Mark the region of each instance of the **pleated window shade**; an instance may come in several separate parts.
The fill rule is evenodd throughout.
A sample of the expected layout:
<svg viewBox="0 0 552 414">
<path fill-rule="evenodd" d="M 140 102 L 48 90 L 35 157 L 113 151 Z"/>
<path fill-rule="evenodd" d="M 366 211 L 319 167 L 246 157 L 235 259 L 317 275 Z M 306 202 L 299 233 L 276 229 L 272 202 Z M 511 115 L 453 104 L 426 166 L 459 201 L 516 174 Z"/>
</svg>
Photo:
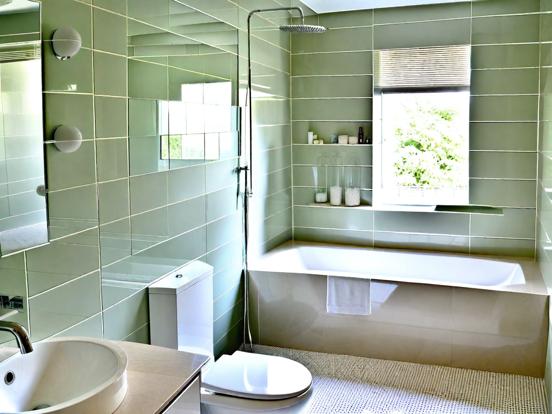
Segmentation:
<svg viewBox="0 0 552 414">
<path fill-rule="evenodd" d="M 41 51 L 40 44 L 32 42 L 34 43 L 14 44 L 10 44 L 4 47 L 0 46 L 0 63 L 12 62 L 28 60 L 37 59 L 41 59 Z"/>
<path fill-rule="evenodd" d="M 375 89 L 444 88 L 456 88 L 469 87 L 470 83 L 471 59 L 471 45 L 455 45 L 450 46 L 407 48 L 376 50 L 374 58 L 375 81 Z"/>
</svg>

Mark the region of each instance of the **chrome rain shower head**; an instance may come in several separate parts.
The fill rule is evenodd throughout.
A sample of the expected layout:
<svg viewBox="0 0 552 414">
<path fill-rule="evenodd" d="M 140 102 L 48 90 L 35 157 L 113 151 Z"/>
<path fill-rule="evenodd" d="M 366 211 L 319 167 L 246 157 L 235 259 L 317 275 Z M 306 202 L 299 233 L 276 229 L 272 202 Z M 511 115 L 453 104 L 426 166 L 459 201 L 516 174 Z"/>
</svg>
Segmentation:
<svg viewBox="0 0 552 414">
<path fill-rule="evenodd" d="M 280 30 L 285 32 L 298 33 L 323 33 L 327 31 L 327 27 L 317 25 L 297 24 L 292 25 L 284 25 L 280 26 Z"/>
</svg>

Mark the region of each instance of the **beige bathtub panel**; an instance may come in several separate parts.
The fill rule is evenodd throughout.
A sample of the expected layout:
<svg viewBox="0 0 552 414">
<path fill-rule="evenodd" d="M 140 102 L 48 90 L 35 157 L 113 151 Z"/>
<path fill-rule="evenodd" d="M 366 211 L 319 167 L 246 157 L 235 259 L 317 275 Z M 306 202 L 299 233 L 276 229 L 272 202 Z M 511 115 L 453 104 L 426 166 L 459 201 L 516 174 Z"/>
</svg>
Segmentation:
<svg viewBox="0 0 552 414">
<path fill-rule="evenodd" d="M 372 281 L 371 288 L 371 297 L 372 313 L 369 318 L 370 321 L 375 322 L 403 325 L 422 328 L 449 329 L 452 323 L 452 287 L 378 281 Z"/>
<path fill-rule="evenodd" d="M 537 377 L 543 377 L 546 355 L 546 336 L 532 340 L 515 337 L 500 336 L 463 332 L 453 332 L 453 340 L 452 361 L 451 366 L 456 367 L 532 376 Z"/>
<path fill-rule="evenodd" d="M 547 296 L 505 292 L 487 291 L 474 289 L 454 288 L 452 305 L 453 315 L 453 322 L 451 329 L 457 331 L 533 339 L 545 335 L 543 325 L 547 317 Z"/>
</svg>

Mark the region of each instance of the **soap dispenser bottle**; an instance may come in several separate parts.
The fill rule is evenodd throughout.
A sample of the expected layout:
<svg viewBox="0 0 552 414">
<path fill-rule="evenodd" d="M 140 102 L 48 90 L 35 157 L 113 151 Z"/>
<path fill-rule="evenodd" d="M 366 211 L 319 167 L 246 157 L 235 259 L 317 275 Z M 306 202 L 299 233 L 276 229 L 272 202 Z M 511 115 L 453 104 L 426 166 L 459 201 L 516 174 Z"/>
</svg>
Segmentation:
<svg viewBox="0 0 552 414">
<path fill-rule="evenodd" d="M 363 127 L 359 127 L 358 136 L 358 143 L 361 144 L 365 144 L 365 139 L 364 134 Z"/>
</svg>

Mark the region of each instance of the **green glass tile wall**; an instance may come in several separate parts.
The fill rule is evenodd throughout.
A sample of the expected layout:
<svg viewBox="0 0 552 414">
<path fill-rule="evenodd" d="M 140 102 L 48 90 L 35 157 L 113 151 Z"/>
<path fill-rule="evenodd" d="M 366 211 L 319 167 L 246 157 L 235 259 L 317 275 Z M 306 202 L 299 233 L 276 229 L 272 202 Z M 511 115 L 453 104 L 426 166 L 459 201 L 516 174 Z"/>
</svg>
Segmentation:
<svg viewBox="0 0 552 414">
<path fill-rule="evenodd" d="M 540 72 L 539 155 L 538 188 L 538 213 L 537 218 L 538 236 L 537 249 L 538 261 L 548 289 L 552 288 L 552 199 L 550 190 L 552 175 L 552 112 L 551 89 L 552 81 L 552 34 L 549 29 L 552 16 L 552 2 L 548 0 L 541 0 L 540 5 L 541 9 L 540 34 L 541 39 L 540 52 L 540 61 L 541 67 Z M 547 359 L 545 371 L 545 376 L 549 411 L 552 407 L 552 324 L 548 330 L 549 335 Z"/>
<path fill-rule="evenodd" d="M 292 100 L 294 239 L 328 241 L 374 246 L 430 249 L 468 253 L 525 256 L 535 256 L 539 72 L 539 1 L 484 0 L 476 2 L 370 10 L 358 12 L 325 14 L 309 18 L 311 22 L 326 25 L 331 30 L 321 35 L 293 34 L 292 39 L 291 89 Z M 363 177 L 363 201 L 371 202 L 371 146 L 356 147 L 340 146 L 307 146 L 307 131 L 311 130 L 327 139 L 333 133 L 356 134 L 360 126 L 371 135 L 372 79 L 372 50 L 382 48 L 459 44 L 472 43 L 472 95 L 470 151 L 470 203 L 502 207 L 505 214 L 501 216 L 448 212 L 416 213 L 374 211 L 367 209 L 350 210 L 312 206 L 314 189 L 312 167 L 318 163 L 361 166 Z"/>
<path fill-rule="evenodd" d="M 30 329 L 33 341 L 60 335 L 80 335 L 149 342 L 147 284 L 190 260 L 202 260 L 214 266 L 215 352 L 219 354 L 236 349 L 242 342 L 243 329 L 242 254 L 242 209 L 236 198 L 237 141 L 235 133 L 221 144 L 219 160 L 185 164 L 159 159 L 155 131 L 157 100 L 179 99 L 181 83 L 232 81 L 237 88 L 233 103 L 245 105 L 246 17 L 251 8 L 280 6 L 276 0 L 253 1 L 203 0 L 122 0 L 112 1 L 44 0 L 43 5 L 45 132 L 48 140 L 58 124 L 76 125 L 84 134 L 83 146 L 74 154 L 62 154 L 49 147 L 47 161 L 52 242 L 46 246 L 0 260 L 1 285 L 9 294 L 25 296 L 28 313 L 15 316 Z M 290 17 L 283 12 L 253 19 L 253 49 L 256 160 L 256 191 L 252 204 L 261 206 L 251 220 L 263 228 L 251 242 L 256 251 L 291 236 L 291 145 L 289 99 L 290 39 L 276 28 Z M 59 26 L 73 26 L 82 34 L 83 48 L 72 60 L 60 61 L 54 57 L 49 40 Z"/>
</svg>

